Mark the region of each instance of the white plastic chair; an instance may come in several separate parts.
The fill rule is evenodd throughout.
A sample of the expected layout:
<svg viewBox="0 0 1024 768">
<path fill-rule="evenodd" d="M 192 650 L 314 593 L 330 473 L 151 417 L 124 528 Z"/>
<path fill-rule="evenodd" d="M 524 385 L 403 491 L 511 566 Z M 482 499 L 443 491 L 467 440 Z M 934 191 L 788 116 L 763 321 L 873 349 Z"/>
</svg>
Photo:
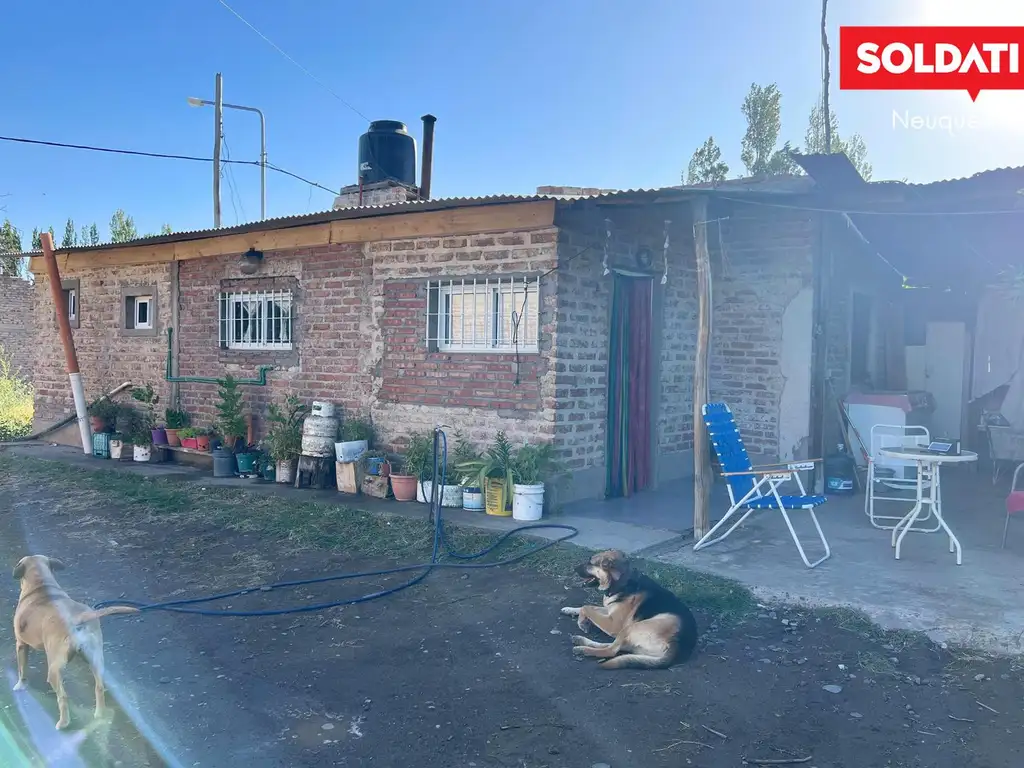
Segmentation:
<svg viewBox="0 0 1024 768">
<path fill-rule="evenodd" d="M 910 509 L 916 504 L 917 478 L 904 477 L 902 470 L 916 467 L 910 462 L 886 457 L 880 454 L 881 449 L 926 448 L 931 442 L 929 430 L 923 426 L 873 425 L 870 434 L 870 451 L 865 499 L 865 513 L 874 527 L 885 530 L 892 530 L 898 522 L 905 517 L 906 512 L 895 514 L 880 514 L 876 509 L 876 502 L 898 502 Z M 932 482 L 940 483 L 936 486 L 937 499 L 941 505 L 941 483 L 929 473 L 922 478 L 922 488 L 930 488 Z M 941 525 L 936 521 L 934 527 L 913 526 L 910 530 L 921 532 L 937 532 Z M 881 495 L 888 489 L 895 491 L 910 491 L 914 495 Z M 933 518 L 930 506 L 927 512 L 918 522 L 924 522 Z M 887 470 L 892 470 L 893 474 L 888 474 Z"/>
</svg>

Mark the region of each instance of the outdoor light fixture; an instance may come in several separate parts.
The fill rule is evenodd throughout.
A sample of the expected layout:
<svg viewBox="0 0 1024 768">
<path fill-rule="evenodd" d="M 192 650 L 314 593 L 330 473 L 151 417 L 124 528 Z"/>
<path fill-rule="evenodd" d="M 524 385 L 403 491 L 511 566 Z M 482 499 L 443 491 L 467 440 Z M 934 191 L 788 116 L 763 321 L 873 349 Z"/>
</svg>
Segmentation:
<svg viewBox="0 0 1024 768">
<path fill-rule="evenodd" d="M 243 274 L 252 274 L 259 270 L 263 260 L 264 255 L 262 251 L 258 251 L 254 248 L 250 248 L 247 252 L 242 255 L 240 269 Z"/>
</svg>

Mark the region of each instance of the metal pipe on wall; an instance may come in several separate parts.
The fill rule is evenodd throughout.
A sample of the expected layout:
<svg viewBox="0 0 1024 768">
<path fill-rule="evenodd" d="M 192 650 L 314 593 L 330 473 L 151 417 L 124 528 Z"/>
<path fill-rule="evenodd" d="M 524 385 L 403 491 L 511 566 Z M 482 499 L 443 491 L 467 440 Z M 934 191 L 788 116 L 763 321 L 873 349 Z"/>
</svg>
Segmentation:
<svg viewBox="0 0 1024 768">
<path fill-rule="evenodd" d="M 432 159 L 434 139 L 434 126 L 437 119 L 434 115 L 427 114 L 422 117 L 423 127 L 423 147 L 421 179 L 419 194 L 421 200 L 430 200 L 432 174 Z"/>
<path fill-rule="evenodd" d="M 52 238 L 49 232 L 43 232 L 40 237 L 41 245 L 56 313 L 61 342 L 65 352 L 67 372 L 69 376 L 77 419 L 84 453 L 90 456 L 92 451 L 92 437 L 87 412 L 84 389 L 63 291 Z"/>
</svg>

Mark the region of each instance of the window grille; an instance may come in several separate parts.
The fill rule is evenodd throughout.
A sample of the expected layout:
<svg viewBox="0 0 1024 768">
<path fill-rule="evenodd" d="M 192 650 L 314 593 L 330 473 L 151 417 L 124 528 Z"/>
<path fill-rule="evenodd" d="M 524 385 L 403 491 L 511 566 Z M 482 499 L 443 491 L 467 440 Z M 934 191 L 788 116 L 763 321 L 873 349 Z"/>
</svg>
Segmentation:
<svg viewBox="0 0 1024 768">
<path fill-rule="evenodd" d="M 441 351 L 472 352 L 536 352 L 538 348 L 539 306 L 539 277 L 492 277 L 488 278 L 457 278 L 431 282 L 428 288 L 427 344 L 429 349 Z"/>
<path fill-rule="evenodd" d="M 221 346 L 231 349 L 254 350 L 292 350 L 292 293 L 288 291 L 222 292 L 219 299 L 219 338 Z"/>
</svg>

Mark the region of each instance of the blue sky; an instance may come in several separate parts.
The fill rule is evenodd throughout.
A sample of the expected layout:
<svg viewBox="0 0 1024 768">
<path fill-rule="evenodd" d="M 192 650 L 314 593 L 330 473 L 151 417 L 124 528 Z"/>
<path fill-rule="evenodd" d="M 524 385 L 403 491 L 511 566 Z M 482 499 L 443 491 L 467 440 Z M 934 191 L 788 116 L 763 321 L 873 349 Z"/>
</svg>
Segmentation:
<svg viewBox="0 0 1024 768">
<path fill-rule="evenodd" d="M 801 145 L 809 111 L 820 94 L 819 0 L 721 0 L 710 5 L 687 0 L 449 0 L 380 2 L 376 0 L 228 0 L 231 6 L 368 118 L 404 120 L 418 138 L 422 113 L 438 116 L 434 171 L 434 196 L 532 193 L 538 185 L 555 184 L 629 188 L 675 185 L 693 150 L 714 134 L 735 174 L 740 171 L 741 102 L 751 83 L 777 82 L 783 94 L 783 137 Z M 269 161 L 334 189 L 355 181 L 357 140 L 367 123 L 256 35 L 216 0 L 91 0 L 10 1 L 5 8 L 4 50 L 0 70 L 7 100 L 0 117 L 0 135 L 211 157 L 213 110 L 188 107 L 186 96 L 213 99 L 214 74 L 223 72 L 225 101 L 261 107 L 267 115 Z M 1024 24 L 1024 3 L 1001 0 L 831 0 L 833 102 L 844 133 L 858 131 L 866 140 L 877 179 L 935 180 L 1024 162 L 1024 96 L 985 92 L 974 105 L 964 93 L 913 94 L 838 91 L 838 24 Z M 164 221 L 181 230 L 213 226 L 210 165 L 0 143 L 0 206 L 20 230 L 52 224 L 59 238 L 66 218 L 99 225 L 102 236 L 113 210 L 121 206 L 135 218 L 140 233 L 156 231 Z M 328 209 L 332 196 L 271 172 L 267 183 L 269 217 Z M 222 186 L 223 225 L 259 218 L 259 170 L 241 167 Z M 226 111 L 225 134 L 232 158 L 258 159 L 258 123 L 254 115 Z M 912 131 L 893 126 L 893 111 L 932 118 L 974 119 L 974 128 Z"/>
</svg>

